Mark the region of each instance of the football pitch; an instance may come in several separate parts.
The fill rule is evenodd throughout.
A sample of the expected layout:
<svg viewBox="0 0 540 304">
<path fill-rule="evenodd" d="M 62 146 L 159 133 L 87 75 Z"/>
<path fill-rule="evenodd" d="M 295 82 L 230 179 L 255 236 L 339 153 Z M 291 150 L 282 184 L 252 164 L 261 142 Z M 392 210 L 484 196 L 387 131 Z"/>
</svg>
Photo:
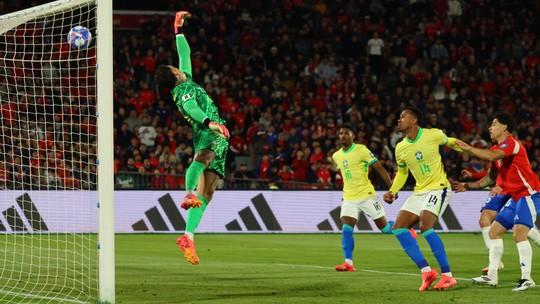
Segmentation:
<svg viewBox="0 0 540 304">
<path fill-rule="evenodd" d="M 480 269 L 487 264 L 487 251 L 479 234 L 461 234 L 442 234 L 454 275 L 459 278 L 457 287 L 451 290 L 419 292 L 420 278 L 419 272 L 402 250 L 397 241 L 392 235 L 372 234 L 355 234 L 355 265 L 358 271 L 354 273 L 339 273 L 334 270 L 335 265 L 342 262 L 340 234 L 203 234 L 195 236 L 202 264 L 194 266 L 186 263 L 175 244 L 176 235 L 162 234 L 117 235 L 116 275 L 117 285 L 117 303 L 299 303 L 491 303 L 540 303 L 540 287 L 520 293 L 510 291 L 520 274 L 517 252 L 510 234 L 506 234 L 504 262 L 506 268 L 499 274 L 499 284 L 497 288 L 473 285 L 469 278 L 480 275 Z M 419 244 L 432 266 L 438 267 L 424 239 L 419 235 Z M 533 264 L 533 278 L 540 280 L 540 261 Z M 540 260 L 540 248 L 533 246 L 534 261 Z"/>
</svg>

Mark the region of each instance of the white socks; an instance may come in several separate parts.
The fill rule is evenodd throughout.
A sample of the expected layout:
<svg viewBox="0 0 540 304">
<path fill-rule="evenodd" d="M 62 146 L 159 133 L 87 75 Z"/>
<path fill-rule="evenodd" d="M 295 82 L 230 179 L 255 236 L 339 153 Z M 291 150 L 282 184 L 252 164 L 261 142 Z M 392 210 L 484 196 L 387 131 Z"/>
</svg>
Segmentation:
<svg viewBox="0 0 540 304">
<path fill-rule="evenodd" d="M 519 253 L 520 264 L 522 275 L 521 279 L 524 279 L 531 280 L 531 275 L 532 253 L 532 249 L 530 244 L 528 240 L 516 243 L 517 248 Z"/>
<path fill-rule="evenodd" d="M 353 263 L 352 259 L 345 259 L 345 262 L 352 266 L 353 264 Z"/>
<path fill-rule="evenodd" d="M 194 234 L 189 232 L 185 232 L 185 236 L 186 234 L 189 238 L 189 239 L 193 241 L 194 239 Z"/>
<path fill-rule="evenodd" d="M 432 270 L 430 266 L 425 266 L 427 267 L 423 267 L 421 270 L 421 272 L 430 272 Z"/>
<path fill-rule="evenodd" d="M 491 241 L 489 235 L 490 226 L 486 226 L 488 227 L 483 227 L 482 226 L 481 231 L 485 245 L 488 250 L 490 249 L 490 243 Z"/>
<path fill-rule="evenodd" d="M 530 229 L 528 234 L 528 238 L 536 244 L 534 245 L 540 246 L 540 232 L 535 228 L 531 228 L 533 229 Z"/>
<path fill-rule="evenodd" d="M 503 240 L 501 239 L 491 239 L 490 243 L 489 258 L 489 265 L 488 276 L 492 279 L 496 281 L 498 280 L 498 269 L 503 255 L 504 249 Z"/>
</svg>

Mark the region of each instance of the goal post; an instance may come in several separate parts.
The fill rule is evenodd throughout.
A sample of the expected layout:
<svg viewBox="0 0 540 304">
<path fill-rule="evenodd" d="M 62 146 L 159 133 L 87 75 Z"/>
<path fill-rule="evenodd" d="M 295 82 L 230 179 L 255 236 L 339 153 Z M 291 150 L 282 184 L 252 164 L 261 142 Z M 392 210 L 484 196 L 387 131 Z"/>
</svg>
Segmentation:
<svg viewBox="0 0 540 304">
<path fill-rule="evenodd" d="M 112 0 L 59 0 L 53 2 L 0 16 L 0 303 L 42 302 L 47 303 L 115 303 L 114 201 L 113 90 L 113 61 Z M 78 26 L 87 27 L 92 37 L 90 44 L 78 48 L 68 43 L 68 32 Z"/>
<path fill-rule="evenodd" d="M 98 0 L 97 15 L 97 42 L 98 46 L 97 55 L 97 103 L 98 113 L 97 117 L 98 133 L 98 171 L 99 219 L 99 299 L 105 303 L 114 303 L 115 297 L 115 262 L 114 229 L 114 169 L 113 114 L 113 51 L 112 0 Z"/>
</svg>

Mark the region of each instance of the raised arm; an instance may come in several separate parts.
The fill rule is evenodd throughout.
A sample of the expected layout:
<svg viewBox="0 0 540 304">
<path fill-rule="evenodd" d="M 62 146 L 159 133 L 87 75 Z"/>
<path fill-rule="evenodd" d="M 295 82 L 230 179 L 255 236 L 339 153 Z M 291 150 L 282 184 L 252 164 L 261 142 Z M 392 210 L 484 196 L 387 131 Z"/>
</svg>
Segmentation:
<svg viewBox="0 0 540 304">
<path fill-rule="evenodd" d="M 190 13 L 186 11 L 178 11 L 175 17 L 174 28 L 176 36 L 176 45 L 178 54 L 179 62 L 179 69 L 186 74 L 187 78 L 191 78 L 192 74 L 192 70 L 190 54 L 191 52 L 190 47 L 183 33 L 183 26 L 186 19 L 191 17 Z"/>
</svg>

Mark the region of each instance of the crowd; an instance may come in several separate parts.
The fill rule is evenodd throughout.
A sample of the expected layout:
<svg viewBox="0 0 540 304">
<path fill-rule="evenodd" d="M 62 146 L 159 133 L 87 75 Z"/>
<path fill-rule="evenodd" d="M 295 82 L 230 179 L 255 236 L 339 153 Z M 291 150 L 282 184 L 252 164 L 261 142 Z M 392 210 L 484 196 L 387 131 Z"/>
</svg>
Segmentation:
<svg viewBox="0 0 540 304">
<path fill-rule="evenodd" d="M 517 135 L 527 148 L 535 171 L 540 173 L 540 110 L 536 105 L 540 95 L 540 8 L 536 1 L 435 0 L 431 1 L 376 0 L 310 0 L 234 1 L 213 0 L 201 2 L 188 9 L 194 14 L 185 31 L 192 50 L 193 79 L 205 88 L 219 108 L 231 133 L 227 179 L 264 180 L 278 186 L 293 182 L 315 184 L 323 188 L 339 187 L 342 179 L 330 163 L 330 156 L 337 148 L 337 128 L 343 122 L 353 122 L 358 128 L 356 140 L 371 149 L 389 171 L 394 172 L 394 147 L 403 136 L 394 129 L 400 108 L 411 103 L 425 112 L 425 126 L 443 129 L 447 134 L 484 147 L 491 145 L 487 131 L 492 113 L 500 110 L 512 113 L 518 122 Z M 156 66 L 163 64 L 178 65 L 171 18 L 152 17 L 136 32 L 117 32 L 114 45 L 115 129 L 115 173 L 147 176 L 147 184 L 155 188 L 176 188 L 184 186 L 183 174 L 193 156 L 191 129 L 178 112 L 168 92 L 158 91 L 153 76 Z M 477 178 L 485 174 L 486 164 L 445 149 L 443 154 L 446 170 L 451 177 Z M 376 187 L 383 188 L 382 182 L 375 178 Z"/>
<path fill-rule="evenodd" d="M 490 145 L 487 131 L 492 113 L 499 110 L 513 113 L 518 123 L 517 133 L 528 149 L 535 171 L 540 172 L 540 113 L 536 104 L 540 94 L 540 14 L 534 1 L 417 1 L 413 4 L 403 1 L 216 1 L 204 2 L 191 9 L 195 17 L 187 27 L 186 34 L 191 45 L 194 80 L 206 89 L 219 107 L 231 132 L 229 163 L 229 176 L 237 178 L 254 178 L 277 182 L 295 181 L 339 186 L 341 179 L 330 163 L 330 156 L 337 149 L 336 136 L 338 124 L 349 121 L 358 126 L 357 141 L 368 146 L 390 172 L 394 171 L 394 147 L 403 136 L 394 130 L 399 109 L 406 104 L 416 105 L 425 112 L 425 126 L 442 128 L 447 134 L 484 147 Z M 116 169 L 129 172 L 182 174 L 193 154 L 190 129 L 183 120 L 166 92 L 155 91 L 152 73 L 158 64 L 176 64 L 176 52 L 169 18 L 156 17 L 144 25 L 141 33 L 120 37 L 115 44 Z M 485 164 L 445 149 L 443 153 L 447 171 L 454 179 L 462 175 L 476 178 L 484 173 Z M 247 160 L 243 167 L 237 159 Z"/>
</svg>

